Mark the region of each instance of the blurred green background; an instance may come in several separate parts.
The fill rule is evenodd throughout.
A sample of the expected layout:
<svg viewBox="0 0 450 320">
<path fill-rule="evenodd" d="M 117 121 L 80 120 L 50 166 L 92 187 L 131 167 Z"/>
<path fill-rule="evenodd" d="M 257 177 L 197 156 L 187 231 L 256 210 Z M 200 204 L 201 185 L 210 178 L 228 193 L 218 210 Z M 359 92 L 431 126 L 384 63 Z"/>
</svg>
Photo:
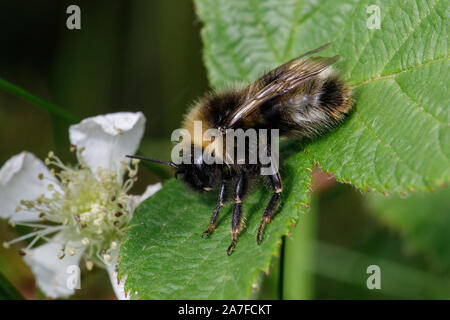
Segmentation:
<svg viewBox="0 0 450 320">
<path fill-rule="evenodd" d="M 170 156 L 170 135 L 179 125 L 190 104 L 209 88 L 202 60 L 201 27 L 191 1 L 185 0 L 43 1 L 0 1 L 0 77 L 46 100 L 61 106 L 80 118 L 118 111 L 143 111 L 147 118 L 146 133 L 140 149 L 144 154 L 164 159 Z M 369 197 L 347 185 L 337 184 L 334 179 L 317 170 L 315 174 L 314 199 L 311 212 L 301 218 L 291 237 L 286 237 L 284 250 L 275 258 L 269 275 L 262 275 L 260 289 L 251 297 L 266 299 L 354 299 L 376 299 L 389 298 L 422 299 L 450 298 L 450 257 L 448 246 L 450 239 L 450 195 L 447 188 L 425 196 L 417 195 L 404 200 Z M 0 164 L 23 150 L 31 151 L 42 159 L 52 149 L 65 161 L 72 161 L 67 134 L 68 124 L 45 111 L 0 89 Z M 17 253 L 18 245 L 9 250 L 0 248 L 0 270 L 26 298 L 41 298 L 31 273 Z M 106 273 L 101 270 L 83 272 L 82 287 L 73 298 L 88 299 L 114 299 Z M 67 30 L 66 25 L 66 7 L 74 3 L 81 7 L 82 30 Z M 381 269 L 381 290 L 369 290 L 366 285 L 368 265 L 379 265 Z M 161 181 L 160 177 L 149 170 L 141 169 L 140 180 L 133 192 L 138 193 L 149 183 Z M 3 221 L 0 225 L 0 241 L 14 238 L 18 233 Z"/>
</svg>

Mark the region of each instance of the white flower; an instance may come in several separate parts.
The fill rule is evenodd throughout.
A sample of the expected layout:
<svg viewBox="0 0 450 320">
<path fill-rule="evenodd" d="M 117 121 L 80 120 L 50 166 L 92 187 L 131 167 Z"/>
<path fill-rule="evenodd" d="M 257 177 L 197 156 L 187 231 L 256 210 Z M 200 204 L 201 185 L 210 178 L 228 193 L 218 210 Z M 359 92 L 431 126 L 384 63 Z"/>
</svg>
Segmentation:
<svg viewBox="0 0 450 320">
<path fill-rule="evenodd" d="M 17 224 L 33 227 L 32 232 L 4 244 L 7 248 L 13 243 L 28 239 L 32 239 L 27 248 L 21 251 L 36 277 L 38 285 L 46 295 L 53 298 L 66 297 L 74 293 L 74 288 L 68 285 L 72 273 L 68 271 L 70 266 L 79 266 L 83 259 L 88 270 L 95 265 L 106 268 L 117 296 L 120 300 L 127 298 L 124 289 L 124 278 L 119 282 L 117 278 L 117 259 L 122 237 L 136 207 L 139 203 L 156 192 L 162 186 L 159 184 L 148 186 L 146 191 L 141 197 L 127 194 L 136 179 L 139 161 L 134 160 L 130 161 L 125 155 L 135 153 L 143 136 L 145 124 L 145 118 L 142 113 L 126 113 L 122 112 L 87 118 L 80 123 L 70 127 L 69 131 L 72 150 L 77 154 L 78 164 L 74 166 L 65 165 L 51 151 L 44 163 L 31 153 L 23 152 L 9 159 L 0 170 L 0 217 L 8 219 L 13 226 Z M 46 240 L 44 244 L 34 247 L 39 239 Z"/>
</svg>

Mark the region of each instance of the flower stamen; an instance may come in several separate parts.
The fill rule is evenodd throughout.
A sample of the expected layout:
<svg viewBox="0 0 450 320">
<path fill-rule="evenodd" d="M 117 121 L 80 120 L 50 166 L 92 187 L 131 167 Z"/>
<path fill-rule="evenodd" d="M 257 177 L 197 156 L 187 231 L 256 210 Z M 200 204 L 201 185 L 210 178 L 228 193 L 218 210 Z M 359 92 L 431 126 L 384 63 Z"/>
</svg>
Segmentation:
<svg viewBox="0 0 450 320">
<path fill-rule="evenodd" d="M 45 160 L 46 166 L 52 166 L 50 170 L 52 177 L 46 176 L 42 173 L 37 176 L 41 180 L 48 181 L 46 193 L 41 195 L 34 200 L 21 200 L 16 212 L 24 211 L 36 212 L 40 222 L 31 223 L 23 222 L 16 222 L 21 225 L 34 228 L 31 232 L 3 244 L 4 247 L 8 247 L 12 244 L 28 239 L 33 238 L 26 248 L 22 250 L 24 253 L 32 248 L 41 239 L 51 242 L 56 241 L 48 236 L 59 231 L 65 237 L 60 251 L 56 255 L 62 260 L 67 254 L 72 256 L 82 248 L 88 270 L 92 269 L 94 263 L 100 266 L 105 262 L 110 262 L 112 256 L 103 248 L 117 249 L 120 240 L 131 217 L 131 197 L 127 194 L 134 184 L 137 178 L 139 161 L 132 160 L 130 165 L 125 160 L 122 165 L 123 172 L 128 178 L 122 184 L 115 171 L 99 167 L 95 173 L 84 163 L 82 155 L 84 148 L 71 147 L 71 151 L 76 153 L 79 165 L 72 166 L 65 165 L 51 150 Z M 66 251 L 66 245 L 70 242 L 71 246 Z"/>
</svg>

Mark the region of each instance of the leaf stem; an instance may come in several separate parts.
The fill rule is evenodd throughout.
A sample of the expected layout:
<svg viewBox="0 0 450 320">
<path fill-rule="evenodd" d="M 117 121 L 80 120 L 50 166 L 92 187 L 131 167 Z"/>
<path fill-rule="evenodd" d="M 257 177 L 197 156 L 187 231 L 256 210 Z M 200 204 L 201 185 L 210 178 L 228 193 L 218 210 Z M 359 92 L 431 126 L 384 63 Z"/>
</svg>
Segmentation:
<svg viewBox="0 0 450 320">
<path fill-rule="evenodd" d="M 46 101 L 38 97 L 15 85 L 5 80 L 0 78 L 0 88 L 16 96 L 41 108 L 46 110 L 71 124 L 79 122 L 81 119 L 74 115 L 66 111 L 61 107 L 54 104 Z"/>
</svg>

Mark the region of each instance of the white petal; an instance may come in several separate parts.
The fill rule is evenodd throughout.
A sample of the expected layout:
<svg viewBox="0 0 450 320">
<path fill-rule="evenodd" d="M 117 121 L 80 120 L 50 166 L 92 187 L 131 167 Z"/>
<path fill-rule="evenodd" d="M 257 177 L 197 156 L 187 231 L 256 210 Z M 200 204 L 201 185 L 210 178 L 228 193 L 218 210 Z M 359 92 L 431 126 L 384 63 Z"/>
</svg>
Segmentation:
<svg viewBox="0 0 450 320">
<path fill-rule="evenodd" d="M 155 194 L 157 191 L 161 189 L 162 185 L 161 183 L 157 183 L 152 185 L 148 185 L 145 191 L 141 196 L 135 195 L 131 195 L 130 208 L 129 207 L 130 212 L 133 212 L 136 207 L 143 201 Z"/>
<path fill-rule="evenodd" d="M 44 194 L 50 196 L 51 192 L 47 190 L 47 185 L 52 182 L 58 189 L 58 183 L 56 179 L 51 176 L 50 172 L 43 162 L 31 153 L 27 152 L 22 152 L 7 161 L 0 170 L 0 217 L 10 219 L 13 221 L 29 221 L 38 220 L 38 212 L 22 211 L 15 213 L 16 207 L 19 206 L 21 200 L 36 200 L 40 195 Z M 40 180 L 38 177 L 39 174 L 43 174 L 44 179 Z"/>
<path fill-rule="evenodd" d="M 111 282 L 113 288 L 117 298 L 120 300 L 130 300 L 130 295 L 125 293 L 125 284 L 127 276 L 126 276 L 119 280 L 118 277 L 117 267 L 118 265 L 118 257 L 119 249 L 115 250 L 110 253 L 112 259 L 110 263 L 106 263 L 106 266 Z"/>
<path fill-rule="evenodd" d="M 115 171 L 121 176 L 120 168 L 121 166 L 120 161 L 130 161 L 125 155 L 130 154 L 134 154 L 138 148 L 144 132 L 146 119 L 144 115 L 140 112 L 135 113 L 124 112 L 108 114 L 84 119 L 80 124 L 73 125 L 69 128 L 70 142 L 78 148 L 85 148 L 82 154 L 84 160 L 95 175 L 99 167 Z"/>
<path fill-rule="evenodd" d="M 45 295 L 52 298 L 67 297 L 74 294 L 77 282 L 79 285 L 80 274 L 79 263 L 85 247 L 80 244 L 70 242 L 66 244 L 66 251 L 71 247 L 76 248 L 75 254 L 72 256 L 66 252 L 64 259 L 59 259 L 57 255 L 61 250 L 61 243 L 57 243 L 63 236 L 58 235 L 54 237 L 55 242 L 50 242 L 30 250 L 28 250 L 24 260 L 31 268 L 36 278 L 37 286 L 43 291 Z"/>
</svg>

